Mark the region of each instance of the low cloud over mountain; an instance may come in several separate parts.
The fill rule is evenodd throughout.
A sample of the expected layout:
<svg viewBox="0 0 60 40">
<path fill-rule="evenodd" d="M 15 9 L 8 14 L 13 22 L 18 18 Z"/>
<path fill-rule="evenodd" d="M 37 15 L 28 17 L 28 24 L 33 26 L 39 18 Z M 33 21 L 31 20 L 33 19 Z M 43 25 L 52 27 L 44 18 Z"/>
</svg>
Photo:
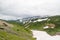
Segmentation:
<svg viewBox="0 0 60 40">
<path fill-rule="evenodd" d="M 30 16 L 43 15 L 60 15 L 60 0 L 0 0 L 0 14 L 7 15 L 9 15 L 19 17 L 23 17 Z"/>
</svg>

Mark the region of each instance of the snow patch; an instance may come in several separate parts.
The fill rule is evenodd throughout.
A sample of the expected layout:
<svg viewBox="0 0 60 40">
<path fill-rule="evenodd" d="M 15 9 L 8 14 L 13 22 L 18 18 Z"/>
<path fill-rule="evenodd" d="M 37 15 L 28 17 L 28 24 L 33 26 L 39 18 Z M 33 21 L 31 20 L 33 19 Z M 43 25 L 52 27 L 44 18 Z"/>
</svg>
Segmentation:
<svg viewBox="0 0 60 40">
<path fill-rule="evenodd" d="M 51 36 L 44 31 L 43 31 L 31 30 L 33 34 L 33 37 L 37 39 L 35 40 L 60 40 L 60 36 L 59 35 L 53 36 Z"/>
</svg>

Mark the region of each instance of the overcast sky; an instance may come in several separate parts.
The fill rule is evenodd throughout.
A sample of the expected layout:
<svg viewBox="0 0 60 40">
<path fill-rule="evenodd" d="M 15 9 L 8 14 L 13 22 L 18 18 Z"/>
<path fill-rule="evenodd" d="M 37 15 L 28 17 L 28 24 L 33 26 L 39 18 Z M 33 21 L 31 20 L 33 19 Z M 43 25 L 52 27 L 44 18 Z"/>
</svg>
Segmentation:
<svg viewBox="0 0 60 40">
<path fill-rule="evenodd" d="M 0 0 L 0 15 L 3 14 L 1 15 L 5 15 L 8 16 L 6 15 L 19 17 L 31 16 L 44 15 L 60 15 L 60 0 Z"/>
</svg>

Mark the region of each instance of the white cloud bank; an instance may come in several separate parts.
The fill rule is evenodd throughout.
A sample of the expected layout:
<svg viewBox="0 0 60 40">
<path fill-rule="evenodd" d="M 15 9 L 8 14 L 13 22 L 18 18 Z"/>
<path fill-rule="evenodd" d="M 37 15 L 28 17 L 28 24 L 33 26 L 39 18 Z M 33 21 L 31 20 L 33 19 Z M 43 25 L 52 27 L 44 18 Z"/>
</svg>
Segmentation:
<svg viewBox="0 0 60 40">
<path fill-rule="evenodd" d="M 0 0 L 0 14 L 10 15 L 19 17 L 30 16 L 43 15 L 60 15 L 60 0 Z"/>
<path fill-rule="evenodd" d="M 19 18 L 14 16 L 4 15 L 0 14 L 0 19 L 9 20 L 15 20 Z"/>
</svg>

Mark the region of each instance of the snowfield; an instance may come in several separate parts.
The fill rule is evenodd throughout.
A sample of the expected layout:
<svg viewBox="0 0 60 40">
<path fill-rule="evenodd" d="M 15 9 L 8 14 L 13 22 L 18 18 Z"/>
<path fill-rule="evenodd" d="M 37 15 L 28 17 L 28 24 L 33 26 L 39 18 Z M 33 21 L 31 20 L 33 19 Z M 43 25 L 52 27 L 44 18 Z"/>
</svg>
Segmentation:
<svg viewBox="0 0 60 40">
<path fill-rule="evenodd" d="M 51 36 L 44 31 L 43 31 L 31 30 L 33 34 L 33 37 L 37 39 L 35 40 L 60 40 L 60 35 L 52 36 Z"/>
</svg>

